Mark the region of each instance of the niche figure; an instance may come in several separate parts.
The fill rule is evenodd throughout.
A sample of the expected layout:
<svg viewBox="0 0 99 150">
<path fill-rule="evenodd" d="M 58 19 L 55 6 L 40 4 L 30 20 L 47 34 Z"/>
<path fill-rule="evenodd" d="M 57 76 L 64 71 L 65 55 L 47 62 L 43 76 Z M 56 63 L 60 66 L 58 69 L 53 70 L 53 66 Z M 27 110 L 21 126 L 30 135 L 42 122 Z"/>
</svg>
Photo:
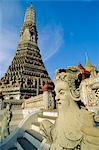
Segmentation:
<svg viewBox="0 0 99 150">
<path fill-rule="evenodd" d="M 9 132 L 9 125 L 11 118 L 10 104 L 7 104 L 6 108 L 4 112 L 3 117 L 1 124 L 2 125 L 1 128 L 1 141 L 5 139 L 10 133 Z"/>
</svg>

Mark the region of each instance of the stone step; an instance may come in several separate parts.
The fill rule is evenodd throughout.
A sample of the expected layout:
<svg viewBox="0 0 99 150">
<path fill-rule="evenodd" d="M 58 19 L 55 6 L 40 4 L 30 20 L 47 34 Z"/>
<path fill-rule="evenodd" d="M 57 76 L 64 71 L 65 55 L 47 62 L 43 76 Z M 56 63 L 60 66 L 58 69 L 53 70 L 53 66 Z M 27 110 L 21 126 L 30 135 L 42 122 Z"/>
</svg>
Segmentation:
<svg viewBox="0 0 99 150">
<path fill-rule="evenodd" d="M 36 131 L 39 132 L 40 132 L 39 126 L 40 128 L 40 123 L 38 122 L 33 122 L 31 126 L 31 129 Z"/>
<path fill-rule="evenodd" d="M 52 122 L 53 123 L 55 123 L 55 121 L 58 115 L 57 111 L 56 110 L 54 111 L 43 111 L 43 112 L 38 114 L 38 122 L 33 122 L 31 126 L 31 129 L 36 130 L 34 131 L 40 132 L 40 127 L 39 129 L 40 125 L 40 121 L 41 122 L 44 120 L 48 120 Z M 45 114 L 45 115 L 44 116 L 44 114 Z"/>
<path fill-rule="evenodd" d="M 33 144 L 36 148 L 39 148 L 43 140 L 43 139 L 40 133 L 39 133 L 34 130 L 30 129 L 30 130 L 25 131 L 24 137 L 27 139 L 28 139 L 29 142 Z"/>
<path fill-rule="evenodd" d="M 11 121 L 9 125 L 9 129 L 10 133 L 16 130 L 20 122 L 20 120 L 15 120 Z"/>
<path fill-rule="evenodd" d="M 16 114 L 14 115 L 12 114 L 11 122 L 13 120 L 22 120 L 23 118 L 23 114 Z"/>
<path fill-rule="evenodd" d="M 38 139 L 41 143 L 43 139 L 41 134 L 36 131 L 32 129 L 27 129 L 29 130 L 24 131 L 28 133 L 37 139 Z"/>
<path fill-rule="evenodd" d="M 55 117 L 51 116 L 48 116 L 40 114 L 38 114 L 38 122 L 42 122 L 44 120 L 48 120 L 52 122 L 53 123 L 55 123 L 55 121 L 57 117 L 53 116 Z"/>
<path fill-rule="evenodd" d="M 21 120 L 13 120 L 10 122 L 10 126 L 18 125 L 19 124 Z"/>
<path fill-rule="evenodd" d="M 17 129 L 18 127 L 18 125 L 14 125 L 10 126 L 9 130 L 10 132 L 11 133 Z"/>
<path fill-rule="evenodd" d="M 19 124 L 23 119 L 24 118 L 17 118 L 19 119 L 12 118 L 11 123 L 10 121 L 9 127 L 10 133 L 17 129 Z"/>
<path fill-rule="evenodd" d="M 18 141 L 17 142 L 15 145 L 16 145 L 18 150 L 24 150 Z"/>
<path fill-rule="evenodd" d="M 12 114 L 23 114 L 23 109 L 15 109 L 17 110 L 12 110 Z"/>
<path fill-rule="evenodd" d="M 7 150 L 18 150 L 17 147 L 13 147 L 9 149 Z"/>
<path fill-rule="evenodd" d="M 44 116 L 48 116 L 57 117 L 58 115 L 58 111 L 56 110 L 51 110 L 53 111 L 49 110 L 43 110 L 43 114 Z"/>
<path fill-rule="evenodd" d="M 17 139 L 18 143 L 20 144 L 23 149 L 24 150 L 37 150 L 37 148 L 30 142 L 24 137 L 21 137 Z"/>
</svg>

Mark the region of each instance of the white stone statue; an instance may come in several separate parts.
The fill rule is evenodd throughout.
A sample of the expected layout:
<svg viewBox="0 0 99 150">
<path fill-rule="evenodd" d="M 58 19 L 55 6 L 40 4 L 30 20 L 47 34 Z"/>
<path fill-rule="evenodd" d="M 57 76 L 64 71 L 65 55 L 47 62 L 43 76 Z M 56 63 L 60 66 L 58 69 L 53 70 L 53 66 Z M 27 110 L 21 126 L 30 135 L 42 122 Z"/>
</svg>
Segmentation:
<svg viewBox="0 0 99 150">
<path fill-rule="evenodd" d="M 59 114 L 57 119 L 56 120 L 55 124 L 53 124 L 49 121 L 46 120 L 42 122 L 40 128 L 41 132 L 45 139 L 47 143 L 49 143 L 51 146 L 50 150 L 99 150 L 99 127 L 97 126 L 96 125 L 94 121 L 94 114 L 93 112 L 89 112 L 85 107 L 78 107 L 78 101 L 80 101 L 80 93 L 79 89 L 75 84 L 75 80 L 76 82 L 78 77 L 77 75 L 79 71 L 78 69 L 61 69 L 57 71 L 55 78 L 55 84 L 56 98 L 58 105 Z"/>
<path fill-rule="evenodd" d="M 10 105 L 8 103 L 4 112 L 3 117 L 1 124 L 1 141 L 5 139 L 9 134 L 9 124 L 11 117 Z"/>
<path fill-rule="evenodd" d="M 2 109 L 3 101 L 4 100 L 0 99 L 0 111 Z"/>
<path fill-rule="evenodd" d="M 1 91 L 0 94 L 0 110 L 3 109 L 3 96 Z"/>
</svg>

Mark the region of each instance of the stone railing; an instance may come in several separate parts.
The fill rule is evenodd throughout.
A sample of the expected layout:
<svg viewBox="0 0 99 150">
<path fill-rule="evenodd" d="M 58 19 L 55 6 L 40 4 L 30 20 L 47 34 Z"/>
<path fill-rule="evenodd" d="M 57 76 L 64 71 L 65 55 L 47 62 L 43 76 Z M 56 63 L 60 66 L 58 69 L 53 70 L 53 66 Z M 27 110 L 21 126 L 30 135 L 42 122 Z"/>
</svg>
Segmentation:
<svg viewBox="0 0 99 150">
<path fill-rule="evenodd" d="M 0 90 L 4 92 L 11 91 L 17 91 L 21 88 L 19 87 L 12 87 L 14 88 L 10 87 L 6 87 L 4 88 L 0 88 Z"/>
<path fill-rule="evenodd" d="M 11 109 L 17 109 L 21 108 L 23 101 L 24 100 L 16 100 L 12 99 L 14 100 L 5 100 L 2 102 L 5 104 L 3 104 L 5 108 L 7 104 L 10 103 L 11 105 Z"/>
<path fill-rule="evenodd" d="M 24 102 L 26 102 L 25 108 L 36 108 L 34 107 L 39 108 L 43 108 L 44 107 L 43 100 L 43 94 L 40 94 L 40 95 L 33 97 L 32 97 Z"/>
<path fill-rule="evenodd" d="M 15 146 L 17 142 L 17 138 L 20 137 L 21 137 L 25 134 L 24 133 L 25 130 L 30 128 L 33 121 L 35 122 L 37 119 L 37 115 L 40 111 L 40 109 L 37 109 L 35 108 L 31 111 L 30 109 L 28 114 L 27 117 L 24 118 L 19 124 L 17 128 L 13 133 L 12 131 L 12 135 L 11 133 L 1 144 L 0 142 L 0 150 L 3 149 L 1 150 L 5 150 L 10 149 L 10 148 Z"/>
</svg>

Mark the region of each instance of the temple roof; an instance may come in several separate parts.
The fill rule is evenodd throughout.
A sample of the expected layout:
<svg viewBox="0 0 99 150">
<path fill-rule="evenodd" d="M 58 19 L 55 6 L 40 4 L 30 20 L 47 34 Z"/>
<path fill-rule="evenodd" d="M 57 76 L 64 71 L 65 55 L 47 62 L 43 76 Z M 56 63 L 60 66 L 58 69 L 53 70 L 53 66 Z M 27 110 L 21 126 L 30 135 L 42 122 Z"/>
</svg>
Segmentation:
<svg viewBox="0 0 99 150">
<path fill-rule="evenodd" d="M 35 26 L 36 22 L 36 14 L 34 8 L 33 9 L 32 2 L 29 7 L 27 9 L 25 15 L 24 22 L 32 22 Z"/>
<path fill-rule="evenodd" d="M 95 66 L 91 64 L 87 55 L 86 59 L 86 63 L 85 68 L 87 69 L 91 67 L 93 67 Z"/>
</svg>

